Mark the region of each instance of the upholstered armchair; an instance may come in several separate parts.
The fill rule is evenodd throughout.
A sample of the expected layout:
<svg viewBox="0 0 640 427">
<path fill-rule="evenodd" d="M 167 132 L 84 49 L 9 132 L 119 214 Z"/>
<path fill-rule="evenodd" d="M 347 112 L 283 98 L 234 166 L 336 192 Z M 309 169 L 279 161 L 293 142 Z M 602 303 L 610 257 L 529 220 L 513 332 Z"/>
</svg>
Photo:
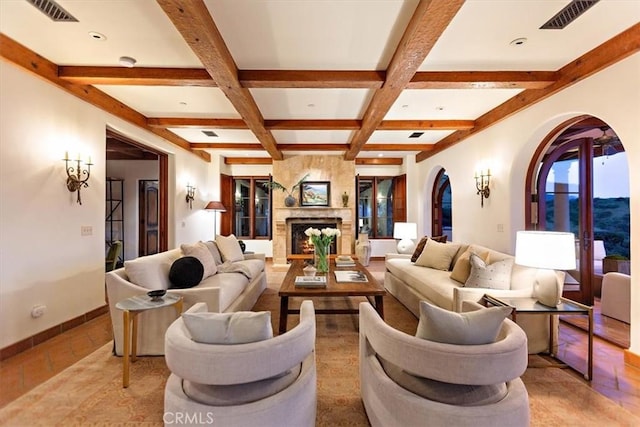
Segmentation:
<svg viewBox="0 0 640 427">
<path fill-rule="evenodd" d="M 215 426 L 315 426 L 317 395 L 315 353 L 315 313 L 312 301 L 304 301 L 301 306 L 299 324 L 284 334 L 261 341 L 239 344 L 207 344 L 195 342 L 190 335 L 189 330 L 182 317 L 171 324 L 166 333 L 165 348 L 165 359 L 171 373 L 166 385 L 164 402 L 165 422 L 175 416 L 187 416 L 194 420 L 209 420 Z M 200 313 L 208 311 L 205 303 L 197 303 L 185 313 Z"/>
<path fill-rule="evenodd" d="M 530 416 L 527 391 L 520 377 L 527 368 L 527 339 L 522 329 L 510 320 L 503 320 L 496 341 L 490 344 L 468 345 L 457 345 L 431 341 L 406 334 L 393 328 L 385 323 L 368 303 L 361 303 L 359 316 L 360 338 L 360 369 L 361 395 L 371 426 L 403 426 L 418 425 L 441 426 L 528 426 Z M 391 377 L 409 380 L 401 386 Z M 436 396 L 432 399 L 423 396 L 429 393 Z"/>
<path fill-rule="evenodd" d="M 602 282 L 601 305 L 601 314 L 621 321 L 626 323 L 630 323 L 630 310 L 631 304 L 630 300 L 631 296 L 630 292 L 631 288 L 631 276 L 629 275 L 617 272 L 608 272 L 603 277 Z"/>
</svg>

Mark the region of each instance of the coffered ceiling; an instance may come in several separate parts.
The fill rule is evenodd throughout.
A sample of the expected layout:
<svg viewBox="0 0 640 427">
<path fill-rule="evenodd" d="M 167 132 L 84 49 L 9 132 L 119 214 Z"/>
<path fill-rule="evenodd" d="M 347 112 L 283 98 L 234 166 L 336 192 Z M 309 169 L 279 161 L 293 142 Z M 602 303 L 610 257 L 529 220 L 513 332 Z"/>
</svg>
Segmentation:
<svg viewBox="0 0 640 427">
<path fill-rule="evenodd" d="M 49 7 L 49 0 L 0 0 L 0 53 L 4 59 L 37 74 L 92 103 L 207 159 L 213 151 L 234 162 L 257 158 L 265 162 L 295 154 L 339 154 L 362 163 L 415 155 L 418 162 L 482 129 L 640 50 L 640 0 L 576 1 L 569 13 L 595 3 L 563 29 L 539 29 L 570 2 L 565 0 L 179 0 L 58 0 L 57 4 L 78 21 L 56 23 L 31 3 Z M 134 68 L 121 67 L 119 60 L 122 55 L 136 59 Z"/>
</svg>

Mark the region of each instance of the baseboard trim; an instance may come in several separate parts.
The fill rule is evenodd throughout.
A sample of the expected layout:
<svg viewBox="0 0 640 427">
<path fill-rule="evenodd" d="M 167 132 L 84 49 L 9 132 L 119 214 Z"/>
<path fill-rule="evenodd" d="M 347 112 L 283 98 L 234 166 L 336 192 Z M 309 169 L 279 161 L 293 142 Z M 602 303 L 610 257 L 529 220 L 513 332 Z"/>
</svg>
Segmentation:
<svg viewBox="0 0 640 427">
<path fill-rule="evenodd" d="M 633 353 L 627 349 L 625 350 L 624 351 L 624 363 L 633 367 L 638 368 L 640 369 L 640 355 Z"/>
<path fill-rule="evenodd" d="M 0 349 L 0 362 L 10 357 L 14 356 L 35 346 L 64 332 L 83 324 L 109 311 L 108 305 L 104 305 L 84 314 L 47 329 L 4 348 Z"/>
</svg>

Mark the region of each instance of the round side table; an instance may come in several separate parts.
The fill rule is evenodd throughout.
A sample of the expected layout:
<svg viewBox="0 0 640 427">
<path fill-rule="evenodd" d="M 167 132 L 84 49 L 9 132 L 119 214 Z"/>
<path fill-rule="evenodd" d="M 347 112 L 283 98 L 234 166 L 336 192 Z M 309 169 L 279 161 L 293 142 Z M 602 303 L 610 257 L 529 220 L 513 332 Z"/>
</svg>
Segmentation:
<svg viewBox="0 0 640 427">
<path fill-rule="evenodd" d="M 183 305 L 183 297 L 171 294 L 166 294 L 162 297 L 153 299 L 146 295 L 139 295 L 125 299 L 116 303 L 116 308 L 123 311 L 124 346 L 123 353 L 123 388 L 129 387 L 129 379 L 130 361 L 135 362 L 137 355 L 137 315 L 145 311 L 170 306 L 174 306 L 176 310 L 176 315 L 181 316 Z"/>
</svg>

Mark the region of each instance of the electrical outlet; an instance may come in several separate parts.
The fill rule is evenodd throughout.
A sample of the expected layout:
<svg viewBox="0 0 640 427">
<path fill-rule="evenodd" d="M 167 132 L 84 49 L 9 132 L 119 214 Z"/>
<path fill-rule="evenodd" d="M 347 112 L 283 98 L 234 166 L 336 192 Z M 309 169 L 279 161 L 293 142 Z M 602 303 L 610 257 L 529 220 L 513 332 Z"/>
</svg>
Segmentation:
<svg viewBox="0 0 640 427">
<path fill-rule="evenodd" d="M 34 318 L 38 318 L 42 316 L 45 312 L 47 307 L 44 305 L 39 304 L 32 307 L 31 313 L 31 317 Z"/>
<path fill-rule="evenodd" d="M 92 234 L 92 226 L 81 226 L 81 236 L 91 236 Z"/>
<path fill-rule="evenodd" d="M 504 232 L 504 224 L 497 224 L 497 232 Z"/>
</svg>

